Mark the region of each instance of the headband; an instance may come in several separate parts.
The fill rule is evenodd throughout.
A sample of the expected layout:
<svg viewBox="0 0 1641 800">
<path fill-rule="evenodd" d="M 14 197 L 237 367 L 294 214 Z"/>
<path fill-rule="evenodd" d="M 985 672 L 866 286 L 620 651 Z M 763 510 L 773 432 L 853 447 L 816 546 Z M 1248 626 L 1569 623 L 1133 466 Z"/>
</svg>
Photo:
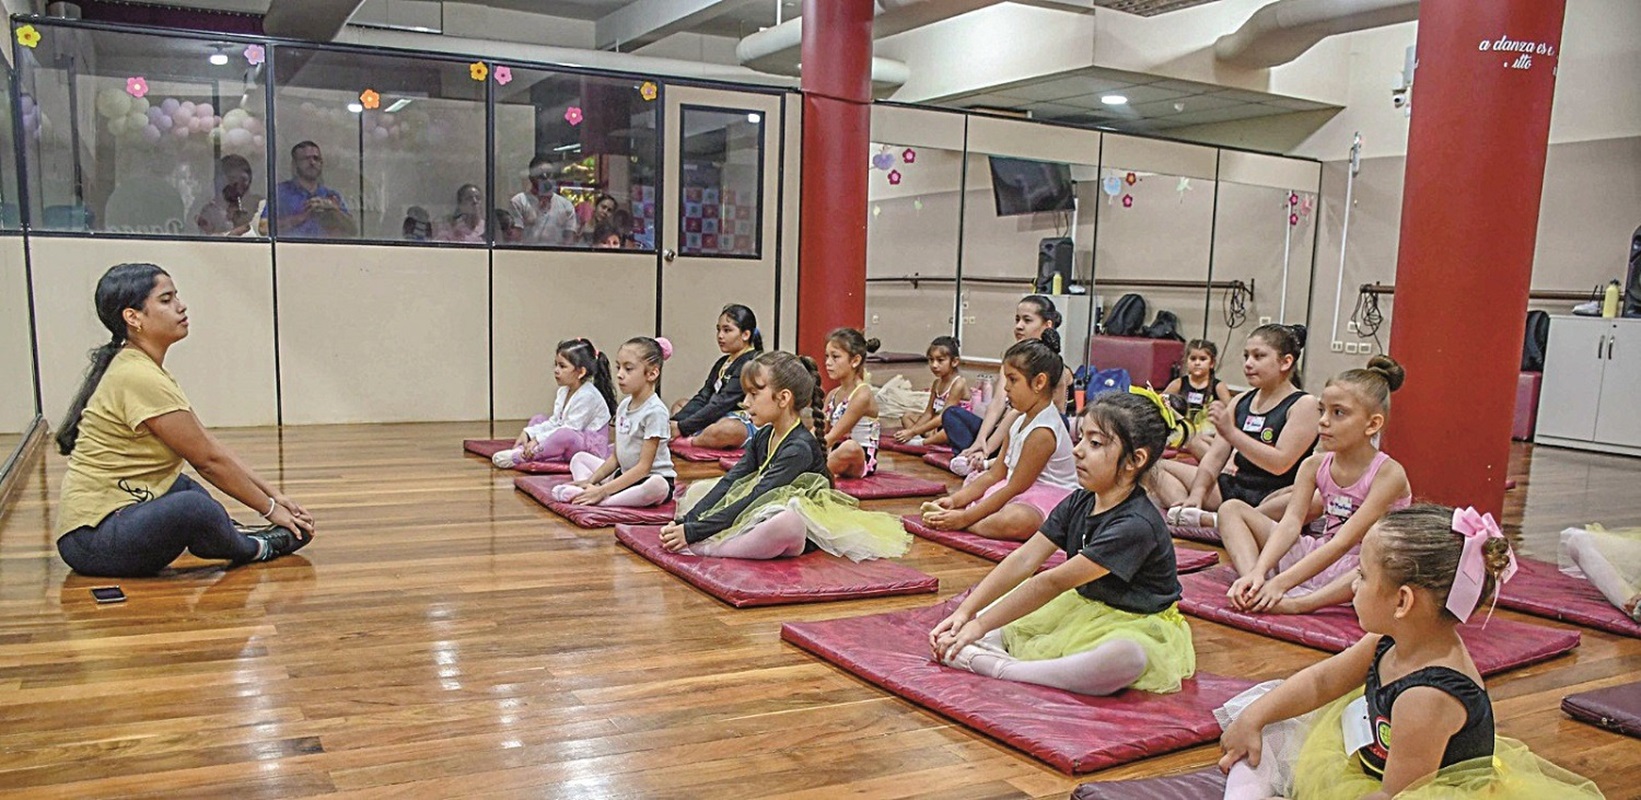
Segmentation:
<svg viewBox="0 0 1641 800">
<path fill-rule="evenodd" d="M 1445 607 L 1462 622 L 1466 622 L 1479 604 L 1484 583 L 1487 576 L 1485 546 L 1493 538 L 1504 539 L 1504 535 L 1491 514 L 1480 514 L 1472 507 L 1454 510 L 1452 529 L 1463 537 L 1463 548 Z M 1508 562 L 1497 578 L 1493 591 L 1492 606 L 1496 605 L 1501 586 L 1513 577 L 1517 570 L 1517 563 L 1513 549 L 1509 553 Z"/>
</svg>

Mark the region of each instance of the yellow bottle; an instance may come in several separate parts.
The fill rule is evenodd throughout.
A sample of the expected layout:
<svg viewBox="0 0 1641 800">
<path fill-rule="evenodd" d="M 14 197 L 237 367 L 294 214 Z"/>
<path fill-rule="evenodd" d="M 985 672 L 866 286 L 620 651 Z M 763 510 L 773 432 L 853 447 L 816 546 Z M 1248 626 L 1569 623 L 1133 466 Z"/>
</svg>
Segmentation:
<svg viewBox="0 0 1641 800">
<path fill-rule="evenodd" d="M 1063 276 L 1060 272 L 1055 272 L 1052 278 L 1052 295 L 1060 295 L 1064 293 Z"/>
<path fill-rule="evenodd" d="M 1621 293 L 1621 286 L 1617 280 L 1613 280 L 1605 288 L 1602 306 L 1602 318 L 1614 318 L 1618 316 L 1618 312 Z"/>
</svg>

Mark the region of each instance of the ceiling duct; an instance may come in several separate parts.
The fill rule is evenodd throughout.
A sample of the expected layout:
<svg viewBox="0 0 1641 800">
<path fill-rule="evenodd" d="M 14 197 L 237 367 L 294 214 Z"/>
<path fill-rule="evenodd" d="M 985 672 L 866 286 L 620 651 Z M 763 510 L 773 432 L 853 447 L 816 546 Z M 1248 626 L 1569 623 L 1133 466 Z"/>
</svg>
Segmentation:
<svg viewBox="0 0 1641 800">
<path fill-rule="evenodd" d="M 1252 69 L 1269 68 L 1290 62 L 1322 40 L 1333 35 L 1416 20 L 1418 15 L 1419 0 L 1278 0 L 1259 9 L 1235 32 L 1220 37 L 1213 46 L 1217 60 L 1233 65 Z"/>
<path fill-rule="evenodd" d="M 1149 17 L 1206 4 L 1216 0 L 1089 0 L 1095 7 L 1124 12 L 1145 17 Z"/>
</svg>

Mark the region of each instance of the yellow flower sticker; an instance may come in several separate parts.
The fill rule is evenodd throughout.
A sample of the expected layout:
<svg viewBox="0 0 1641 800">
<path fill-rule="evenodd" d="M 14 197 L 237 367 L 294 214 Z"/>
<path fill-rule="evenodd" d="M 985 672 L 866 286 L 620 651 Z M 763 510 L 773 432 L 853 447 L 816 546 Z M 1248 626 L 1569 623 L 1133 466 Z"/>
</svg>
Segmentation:
<svg viewBox="0 0 1641 800">
<path fill-rule="evenodd" d="M 32 25 L 23 25 L 16 30 L 16 37 L 19 44 L 32 49 L 36 47 L 41 40 L 42 37 L 39 31 Z"/>
<path fill-rule="evenodd" d="M 483 81 L 487 79 L 489 75 L 489 69 L 488 65 L 481 61 L 470 64 L 470 75 L 473 81 Z"/>
<path fill-rule="evenodd" d="M 651 81 L 644 81 L 640 87 L 640 95 L 646 101 L 654 101 L 658 95 L 658 89 L 657 84 Z"/>
</svg>

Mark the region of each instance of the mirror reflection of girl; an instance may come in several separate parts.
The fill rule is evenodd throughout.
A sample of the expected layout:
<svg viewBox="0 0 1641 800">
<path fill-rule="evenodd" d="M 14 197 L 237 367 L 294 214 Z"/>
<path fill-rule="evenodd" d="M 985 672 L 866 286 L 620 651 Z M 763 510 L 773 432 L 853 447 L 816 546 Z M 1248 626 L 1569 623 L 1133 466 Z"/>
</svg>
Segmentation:
<svg viewBox="0 0 1641 800">
<path fill-rule="evenodd" d="M 904 416 L 901 421 L 902 427 L 893 437 L 901 443 L 928 446 L 946 445 L 949 441 L 943 428 L 943 413 L 949 407 L 965 410 L 972 414 L 972 401 L 966 380 L 960 373 L 961 359 L 958 340 L 950 336 L 939 336 L 932 341 L 926 352 L 930 370 L 934 377 L 929 393 L 929 400 L 924 412 Z"/>
<path fill-rule="evenodd" d="M 757 431 L 744 407 L 741 372 L 763 348 L 763 341 L 755 315 L 749 307 L 730 303 L 722 309 L 716 324 L 716 343 L 723 355 L 710 370 L 695 396 L 674 404 L 671 429 L 675 446 L 693 446 L 729 450 L 741 448 Z"/>
<path fill-rule="evenodd" d="M 1212 402 L 1230 403 L 1233 397 L 1229 386 L 1217 379 L 1218 347 L 1213 341 L 1198 339 L 1186 343 L 1184 364 L 1185 373 L 1168 384 L 1163 393 L 1184 399 L 1186 408 L 1183 413 L 1194 433 L 1185 443 L 1183 449 L 1199 460 L 1205 457 L 1217 434 L 1209 419 L 1209 407 Z"/>
<path fill-rule="evenodd" d="M 912 540 L 897 517 L 860 509 L 856 500 L 833 489 L 825 451 L 817 434 L 822 428 L 820 379 L 814 359 L 778 351 L 759 355 L 741 374 L 749 412 L 758 429 L 740 460 L 722 479 L 694 482 L 679 505 L 681 518 L 661 530 L 660 539 L 666 550 L 708 557 L 767 559 L 798 556 L 811 546 L 854 561 L 904 555 Z"/>
<path fill-rule="evenodd" d="M 961 407 L 949 407 L 942 415 L 942 425 L 954 451 L 959 454 L 952 461 L 952 471 L 961 476 L 984 470 L 988 459 L 1002 447 L 1003 434 L 1018 416 L 1008 405 L 1006 395 L 1001 396 L 989 405 L 984 419 Z M 1044 330 L 1057 330 L 1064 319 L 1052 301 L 1043 295 L 1030 295 L 1021 300 L 1016 309 L 1013 333 L 1016 342 L 1042 338 Z M 1062 368 L 1062 374 L 1054 384 L 1053 402 L 1060 414 L 1064 415 L 1066 408 L 1065 388 L 1070 386 L 1073 377 L 1069 368 Z M 1000 368 L 999 386 L 1005 379 Z"/>
<path fill-rule="evenodd" d="M 866 338 L 860 330 L 840 327 L 829 334 L 825 347 L 825 365 L 828 376 L 839 384 L 826 398 L 823 415 L 827 422 L 827 430 L 823 440 L 829 449 L 828 466 L 835 477 L 861 478 L 873 474 L 877 468 L 877 453 L 881 431 L 876 397 L 865 370 L 865 357 L 879 349 L 879 340 Z"/>
</svg>

